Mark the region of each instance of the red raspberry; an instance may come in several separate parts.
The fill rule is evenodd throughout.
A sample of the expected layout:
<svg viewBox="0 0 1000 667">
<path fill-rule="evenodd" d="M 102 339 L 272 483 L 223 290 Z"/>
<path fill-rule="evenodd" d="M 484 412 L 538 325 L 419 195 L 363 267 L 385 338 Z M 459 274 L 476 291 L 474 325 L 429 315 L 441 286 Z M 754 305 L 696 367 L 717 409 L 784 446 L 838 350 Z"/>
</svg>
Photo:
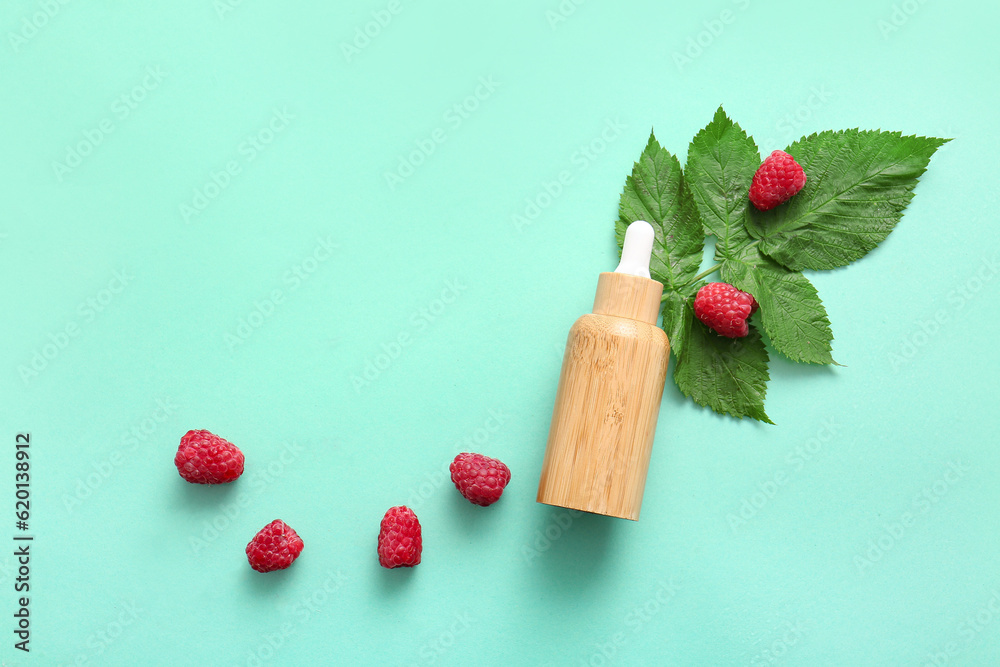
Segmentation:
<svg viewBox="0 0 1000 667">
<path fill-rule="evenodd" d="M 757 209 L 764 211 L 769 210 L 787 201 L 802 189 L 807 180 L 804 171 L 791 155 L 781 150 L 775 150 L 760 166 L 753 177 L 749 193 L 749 199 Z"/>
<path fill-rule="evenodd" d="M 511 475 L 507 466 L 500 461 L 480 454 L 470 453 L 459 453 L 450 465 L 451 477 L 456 487 L 465 498 L 474 504 L 482 506 L 491 505 L 499 499 L 510 479 Z"/>
<path fill-rule="evenodd" d="M 731 338 L 745 337 L 749 332 L 747 320 L 758 308 L 758 304 L 752 295 L 741 291 L 727 283 L 716 282 L 707 284 L 700 289 L 694 300 L 694 311 L 697 318 L 706 325 L 721 335 Z"/>
<path fill-rule="evenodd" d="M 244 469 L 244 455 L 235 445 L 205 430 L 190 430 L 182 437 L 174 462 L 182 478 L 191 483 L 206 484 L 215 484 L 231 482 L 240 477 Z"/>
<path fill-rule="evenodd" d="M 380 565 L 386 568 L 407 567 L 412 567 L 420 563 L 422 550 L 421 527 L 416 515 L 410 508 L 403 506 L 389 508 L 385 514 L 381 522 L 377 548 Z"/>
<path fill-rule="evenodd" d="M 249 563 L 253 569 L 259 572 L 268 572 L 287 568 L 297 559 L 304 547 L 303 541 L 293 529 L 280 520 L 275 520 L 258 532 L 246 547 L 246 552 Z"/>
</svg>

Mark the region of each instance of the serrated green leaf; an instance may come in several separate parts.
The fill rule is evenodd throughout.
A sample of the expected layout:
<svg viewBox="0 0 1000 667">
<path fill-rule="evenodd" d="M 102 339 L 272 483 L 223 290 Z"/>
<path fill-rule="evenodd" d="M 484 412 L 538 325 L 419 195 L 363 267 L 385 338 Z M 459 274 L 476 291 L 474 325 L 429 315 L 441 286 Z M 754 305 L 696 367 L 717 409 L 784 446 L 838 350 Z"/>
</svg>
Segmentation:
<svg viewBox="0 0 1000 667">
<path fill-rule="evenodd" d="M 752 207 L 748 210 L 747 227 L 752 236 L 760 240 L 760 250 L 790 269 L 831 269 L 848 264 L 864 256 L 885 239 L 895 226 L 913 196 L 913 190 L 933 154 L 947 139 L 905 136 L 898 132 L 865 131 L 827 131 L 803 138 L 786 149 L 804 169 L 808 180 L 803 189 L 788 202 L 769 211 L 761 212 Z"/>
<path fill-rule="evenodd" d="M 703 222 L 705 233 L 716 236 L 716 253 L 720 258 L 731 257 L 736 249 L 750 241 L 745 224 L 751 180 L 760 163 L 759 153 L 756 145 L 740 126 L 731 120 L 720 106 L 711 122 L 694 137 L 689 147 L 685 175 Z"/>
<path fill-rule="evenodd" d="M 620 252 L 628 224 L 637 220 L 646 220 L 654 227 L 654 242 L 650 266 L 650 276 L 664 285 L 662 325 L 669 338 L 673 352 L 680 358 L 692 316 L 689 303 L 696 287 L 688 284 L 696 274 L 700 264 L 703 250 L 704 236 L 696 208 L 683 176 L 679 159 L 661 147 L 651 132 L 648 143 L 627 180 L 620 200 L 619 217 L 615 224 L 616 238 Z"/>
<path fill-rule="evenodd" d="M 684 352 L 684 347 L 691 328 L 694 316 L 693 312 L 692 299 L 673 291 L 665 292 L 662 307 L 662 317 L 663 327 L 670 344 L 671 350 L 679 360 Z"/>
<path fill-rule="evenodd" d="M 678 159 L 662 147 L 651 133 L 648 143 L 627 180 L 620 200 L 619 219 L 616 223 L 616 238 L 620 252 L 626 227 L 635 220 L 645 220 L 653 226 L 655 238 L 650 266 L 650 276 L 664 285 L 666 291 L 684 291 L 683 285 L 696 275 L 701 260 L 704 238 L 696 209 L 684 179 Z"/>
<path fill-rule="evenodd" d="M 776 350 L 794 361 L 821 364 L 834 364 L 830 348 L 833 336 L 827 314 L 815 288 L 807 278 L 799 272 L 790 271 L 753 249 L 746 249 L 740 259 L 726 259 L 721 269 L 722 280 L 752 294 L 760 305 L 759 316 L 765 332 Z"/>
<path fill-rule="evenodd" d="M 684 354 L 680 357 L 674 371 L 674 379 L 681 391 L 701 405 L 709 407 L 717 412 L 741 418 L 747 416 L 768 423 L 773 423 L 764 411 L 769 356 L 759 332 L 751 324 L 748 336 L 737 339 L 725 338 L 711 331 L 700 322 L 693 321 L 684 343 Z"/>
</svg>

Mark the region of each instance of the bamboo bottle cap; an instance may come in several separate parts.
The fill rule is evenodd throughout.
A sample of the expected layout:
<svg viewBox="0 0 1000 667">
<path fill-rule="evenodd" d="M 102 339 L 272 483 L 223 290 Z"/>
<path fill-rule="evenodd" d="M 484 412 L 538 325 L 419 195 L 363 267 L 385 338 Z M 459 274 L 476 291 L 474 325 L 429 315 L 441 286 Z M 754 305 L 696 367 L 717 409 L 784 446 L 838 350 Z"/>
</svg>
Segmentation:
<svg viewBox="0 0 1000 667">
<path fill-rule="evenodd" d="M 621 273 L 606 272 L 600 274 L 592 312 L 596 314 L 617 316 L 656 325 L 663 288 L 662 284 L 655 280 Z"/>
</svg>

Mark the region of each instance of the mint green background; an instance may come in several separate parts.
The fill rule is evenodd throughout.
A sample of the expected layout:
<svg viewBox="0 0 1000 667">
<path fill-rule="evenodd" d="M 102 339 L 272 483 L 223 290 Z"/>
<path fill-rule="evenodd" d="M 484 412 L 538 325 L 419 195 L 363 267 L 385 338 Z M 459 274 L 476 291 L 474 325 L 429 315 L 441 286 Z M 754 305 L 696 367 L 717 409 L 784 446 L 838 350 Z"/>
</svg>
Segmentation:
<svg viewBox="0 0 1000 667">
<path fill-rule="evenodd" d="M 246 0 L 220 15 L 212 2 L 56 4 L 55 14 L 23 43 L 10 40 L 45 2 L 15 0 L 1 6 L 0 261 L 4 363 L 0 539 L 13 534 L 13 440 L 19 430 L 32 434 L 32 653 L 12 650 L 12 550 L 0 547 L 0 665 L 608 664 L 645 665 L 987 665 L 1000 663 L 1000 593 L 996 417 L 998 252 L 995 126 L 998 10 L 995 3 L 863 2 L 584 3 L 554 28 L 545 16 L 558 2 L 402 3 L 389 24 L 348 63 L 340 47 L 388 3 L 280 3 Z M 776 427 L 719 417 L 666 388 L 641 521 L 565 515 L 533 502 L 566 331 L 590 306 L 598 273 L 616 264 L 612 230 L 621 186 L 653 127 L 661 144 L 680 155 L 720 104 L 769 151 L 817 129 L 861 127 L 956 138 L 935 156 L 901 225 L 879 249 L 850 268 L 811 275 L 830 313 L 840 368 L 821 369 L 773 358 L 767 407 Z M 208 428 L 237 443 L 247 455 L 247 475 L 229 488 L 200 488 L 182 483 L 171 462 L 179 437 L 189 428 Z M 456 452 L 474 448 L 507 461 L 514 477 L 500 503 L 486 510 L 464 502 L 439 472 Z M 382 571 L 374 552 L 383 510 L 410 501 L 424 524 L 424 562 L 412 571 Z M 256 530 L 280 517 L 302 534 L 306 551 L 291 569 L 264 577 L 248 569 L 242 549 Z M 438 127 L 446 140 L 394 191 L 383 176 Z M 241 170 L 189 224 L 179 210 L 231 160 Z M 114 130 L 61 181 L 52 166 L 106 118 Z M 573 179 L 530 225 L 517 229 L 511 218 L 565 170 Z M 500 84 L 457 128 L 444 113 L 475 91 L 481 76 Z M 276 108 L 295 116 L 251 162 L 242 142 L 266 128 Z M 277 289 L 283 300 L 240 345 L 226 340 Z M 356 391 L 351 382 L 402 334 L 407 343 L 373 381 Z M 166 75 L 125 118 L 115 100 L 143 83 L 148 66 Z M 339 247 L 296 287 L 292 272 L 316 250 L 319 237 Z M 69 324 L 78 327 L 35 377 L 21 374 Z M 616 119 L 624 128 L 589 159 L 578 153 Z M 674 56 L 700 39 L 703 52 L 679 67 Z M 119 295 L 102 292 L 121 269 L 130 277 Z M 451 304 L 437 303 L 448 280 L 461 286 Z M 101 311 L 88 312 L 87 299 L 110 298 Z"/>
</svg>

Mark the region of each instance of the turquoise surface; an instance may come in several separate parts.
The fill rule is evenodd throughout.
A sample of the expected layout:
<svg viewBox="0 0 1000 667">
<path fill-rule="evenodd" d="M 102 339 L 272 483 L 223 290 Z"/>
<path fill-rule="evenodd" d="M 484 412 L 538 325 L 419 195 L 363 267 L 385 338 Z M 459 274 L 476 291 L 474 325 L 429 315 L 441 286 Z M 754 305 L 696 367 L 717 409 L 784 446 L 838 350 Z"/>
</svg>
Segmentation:
<svg viewBox="0 0 1000 667">
<path fill-rule="evenodd" d="M 0 665 L 1000 665 L 1000 457 L 995 426 L 1000 238 L 996 217 L 998 7 L 986 2 L 580 2 L 429 3 L 394 0 L 342 3 L 217 0 L 134 3 L 11 0 L 1 5 L 0 268 L 4 317 L 0 502 Z M 567 514 L 534 500 L 566 331 L 591 305 L 598 273 L 616 265 L 612 226 L 625 177 L 654 127 L 661 144 L 680 155 L 720 104 L 769 151 L 816 130 L 858 127 L 955 138 L 935 155 L 902 222 L 881 247 L 849 268 L 811 275 L 831 316 L 838 369 L 797 366 L 773 354 L 767 409 L 776 426 L 719 417 L 666 387 L 640 522 Z M 248 457 L 245 477 L 224 488 L 195 487 L 180 480 L 171 461 L 182 433 L 207 428 L 239 444 Z M 15 649 L 15 437 L 30 432 L 30 654 Z M 506 461 L 514 476 L 500 503 L 484 510 L 461 499 L 442 471 L 463 450 L 481 451 Z M 424 561 L 412 571 L 383 571 L 374 556 L 379 520 L 388 506 L 411 504 L 423 522 Z M 307 545 L 292 569 L 264 576 L 250 570 L 242 550 L 253 533 L 276 517 L 295 527 Z"/>
</svg>

